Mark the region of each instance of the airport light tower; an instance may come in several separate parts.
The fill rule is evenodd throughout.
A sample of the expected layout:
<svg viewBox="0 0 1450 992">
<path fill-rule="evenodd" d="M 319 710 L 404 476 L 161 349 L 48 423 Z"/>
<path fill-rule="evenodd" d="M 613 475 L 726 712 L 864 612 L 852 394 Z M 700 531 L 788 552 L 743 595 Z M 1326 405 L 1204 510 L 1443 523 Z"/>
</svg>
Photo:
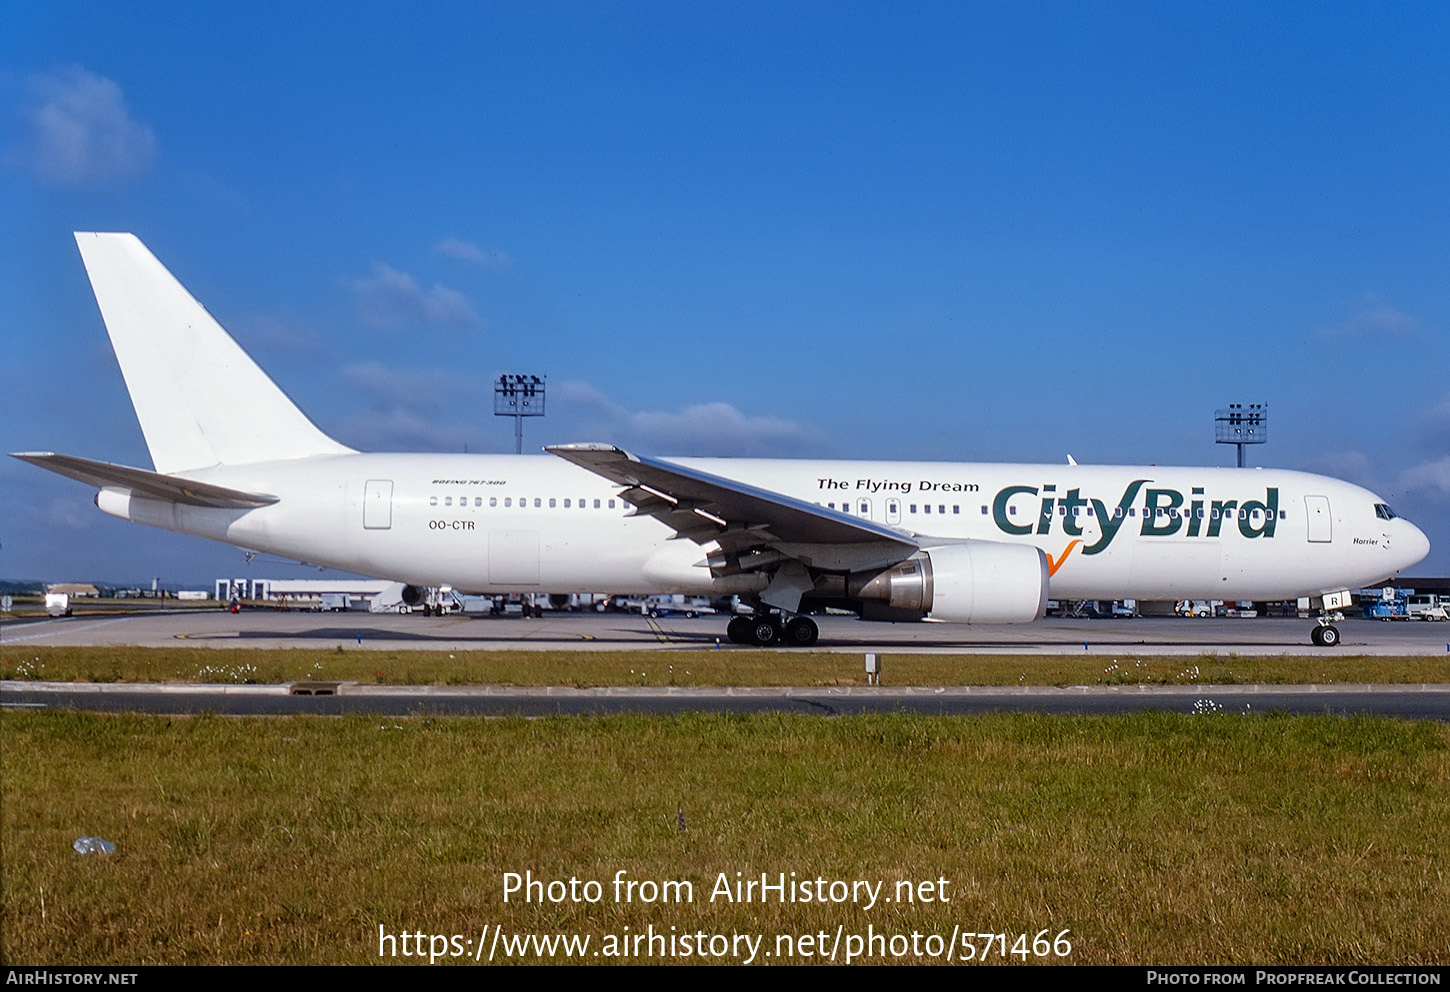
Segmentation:
<svg viewBox="0 0 1450 992">
<path fill-rule="evenodd" d="M 545 388 L 543 375 L 502 374 L 495 382 L 495 416 L 514 416 L 515 422 L 516 454 L 522 454 L 522 423 L 524 417 L 541 416 L 545 415 Z"/>
<path fill-rule="evenodd" d="M 1237 468 L 1245 467 L 1244 445 L 1267 443 L 1267 404 L 1230 404 L 1227 409 L 1220 409 L 1215 412 L 1215 423 L 1216 443 L 1237 445 Z"/>
</svg>

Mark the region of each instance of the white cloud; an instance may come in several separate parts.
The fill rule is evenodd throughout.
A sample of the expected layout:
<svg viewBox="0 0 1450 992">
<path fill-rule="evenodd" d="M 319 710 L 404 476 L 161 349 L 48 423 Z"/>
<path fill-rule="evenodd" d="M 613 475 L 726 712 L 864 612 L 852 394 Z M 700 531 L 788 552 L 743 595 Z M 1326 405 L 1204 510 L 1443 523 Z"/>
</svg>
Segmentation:
<svg viewBox="0 0 1450 992">
<path fill-rule="evenodd" d="M 79 531 L 90 529 L 97 521 L 98 517 L 89 501 L 66 497 L 50 500 L 39 514 L 40 518 L 46 525 L 60 530 Z"/>
<path fill-rule="evenodd" d="M 396 370 L 387 368 L 375 361 L 352 364 L 343 368 L 338 376 L 341 385 L 362 395 L 369 406 L 379 410 L 409 409 L 422 412 L 441 410 L 451 397 L 477 395 L 483 388 L 478 381 L 468 377 L 434 369 L 414 370 Z"/>
<path fill-rule="evenodd" d="M 590 429 L 600 433 L 586 438 L 638 447 L 650 453 L 689 455 L 746 456 L 778 456 L 822 452 L 826 442 L 823 433 L 812 427 L 771 416 L 751 416 L 722 401 L 693 404 L 676 411 L 628 411 L 585 382 L 562 382 L 553 391 L 557 402 L 568 406 L 570 414 L 582 414 L 591 419 Z"/>
<path fill-rule="evenodd" d="M 416 322 L 454 328 L 476 327 L 480 321 L 467 297 L 461 293 L 437 283 L 429 290 L 423 290 L 412 276 L 383 264 L 374 262 L 371 277 L 354 280 L 350 283 L 356 297 L 360 317 L 368 325 L 379 330 L 396 330 Z"/>
<path fill-rule="evenodd" d="M 393 370 L 374 361 L 348 365 L 337 375 L 340 387 L 360 397 L 367 411 L 344 420 L 338 432 L 350 443 L 359 445 L 366 450 L 420 450 L 461 451 L 466 446 L 478 452 L 482 435 L 478 420 L 457 420 L 449 417 L 450 403 L 461 397 L 477 397 L 487 385 L 472 378 L 439 370 Z"/>
<path fill-rule="evenodd" d="M 33 127 L 31 165 L 43 180 L 63 185 L 82 184 L 132 177 L 146 172 L 157 159 L 157 144 L 151 127 L 132 119 L 119 85 L 109 79 L 89 72 L 77 65 L 49 74 L 31 77 L 30 86 L 36 102 L 29 115 Z"/>
<path fill-rule="evenodd" d="M 239 342 L 250 352 L 256 349 L 279 353 L 307 356 L 320 355 L 323 351 L 322 343 L 317 333 L 298 318 L 288 314 L 246 314 L 227 329 L 234 331 Z"/>
<path fill-rule="evenodd" d="M 1427 445 L 1432 451 L 1450 451 L 1450 395 L 1447 395 L 1443 400 L 1427 409 L 1421 416 L 1421 430 Z"/>
<path fill-rule="evenodd" d="M 1405 491 L 1424 494 L 1438 501 L 1450 500 L 1450 455 L 1435 461 L 1424 462 L 1405 471 L 1401 476 L 1399 487 Z"/>
<path fill-rule="evenodd" d="M 1373 490 L 1378 488 L 1376 475 L 1367 456 L 1357 451 L 1344 451 L 1342 452 L 1326 452 L 1305 461 L 1299 466 L 1302 470 L 1343 480 Z"/>
<path fill-rule="evenodd" d="M 1355 307 L 1352 313 L 1338 323 L 1320 328 L 1316 332 L 1319 336 L 1329 338 L 1377 338 L 1391 340 L 1405 340 L 1417 336 L 1420 330 L 1420 323 L 1416 318 L 1391 306 L 1373 293 L 1366 292 Z"/>
<path fill-rule="evenodd" d="M 487 268 L 503 268 L 511 264 L 511 259 L 506 253 L 499 250 L 486 251 L 473 243 L 450 237 L 436 245 L 434 249 L 435 254 Z"/>
<path fill-rule="evenodd" d="M 484 450 L 482 433 L 475 425 L 422 414 L 412 410 L 397 409 L 369 411 L 345 418 L 340 422 L 336 434 L 347 443 L 365 451 L 410 452 L 414 451 L 479 452 Z"/>
</svg>

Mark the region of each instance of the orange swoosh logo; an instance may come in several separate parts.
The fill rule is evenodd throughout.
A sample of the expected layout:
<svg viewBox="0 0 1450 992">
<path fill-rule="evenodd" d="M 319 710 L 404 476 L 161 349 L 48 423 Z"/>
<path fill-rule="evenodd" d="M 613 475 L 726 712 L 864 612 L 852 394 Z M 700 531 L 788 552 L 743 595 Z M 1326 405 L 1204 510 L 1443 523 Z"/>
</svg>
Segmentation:
<svg viewBox="0 0 1450 992">
<path fill-rule="evenodd" d="M 1074 540 L 1069 543 L 1060 556 L 1055 559 L 1049 554 L 1047 554 L 1049 566 L 1049 577 L 1053 576 L 1065 562 L 1073 549 L 1082 542 L 1079 540 Z"/>
</svg>

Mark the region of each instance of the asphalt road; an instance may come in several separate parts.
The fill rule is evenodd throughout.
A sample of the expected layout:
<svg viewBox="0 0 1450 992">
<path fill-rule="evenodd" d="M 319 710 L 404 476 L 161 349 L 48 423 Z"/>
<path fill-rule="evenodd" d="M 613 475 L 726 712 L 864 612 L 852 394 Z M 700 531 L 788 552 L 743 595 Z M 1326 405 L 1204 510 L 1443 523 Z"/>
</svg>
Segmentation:
<svg viewBox="0 0 1450 992">
<path fill-rule="evenodd" d="M 384 686 L 345 684 L 331 689 L 332 695 L 296 695 L 289 686 L 90 684 L 24 682 L 0 682 L 0 706 L 7 708 L 69 708 L 95 712 L 210 713 L 228 715 L 367 714 L 393 716 L 446 715 L 523 715 L 714 712 L 793 712 L 824 715 L 904 712 L 931 715 L 964 715 L 998 711 L 1064 714 L 1114 714 L 1148 710 L 1193 713 L 1223 712 L 1245 714 L 1280 712 L 1313 715 L 1370 715 L 1450 721 L 1450 684 L 1423 685 L 1177 686 L 819 688 L 603 687 Z"/>
<path fill-rule="evenodd" d="M 739 650 L 724 638 L 725 616 L 647 618 L 628 614 L 551 613 L 540 619 L 462 615 L 426 618 L 419 615 L 253 611 L 189 610 L 28 620 L 0 620 L 0 645 L 28 644 L 57 646 L 104 645 L 272 648 L 345 646 L 393 650 L 687 650 L 693 648 Z M 1313 621 L 1281 618 L 1229 619 L 1146 618 L 1105 620 L 1047 619 L 1028 625 L 979 625 L 863 622 L 852 617 L 821 616 L 821 639 L 812 651 L 1058 654 L 1084 652 L 1115 655 L 1292 654 L 1317 655 L 1326 652 L 1398 655 L 1450 654 L 1450 623 L 1384 622 L 1352 618 L 1337 624 L 1344 640 L 1332 650 L 1314 647 L 1308 640 Z"/>
</svg>

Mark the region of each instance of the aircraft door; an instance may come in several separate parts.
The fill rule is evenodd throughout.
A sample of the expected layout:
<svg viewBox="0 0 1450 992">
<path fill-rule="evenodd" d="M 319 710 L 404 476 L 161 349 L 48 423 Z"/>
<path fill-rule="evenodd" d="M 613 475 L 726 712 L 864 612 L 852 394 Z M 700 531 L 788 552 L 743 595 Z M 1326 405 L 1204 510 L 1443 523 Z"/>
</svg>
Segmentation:
<svg viewBox="0 0 1450 992">
<path fill-rule="evenodd" d="M 393 484 L 392 480 L 368 480 L 365 484 L 363 519 L 364 529 L 391 529 L 391 507 Z"/>
<path fill-rule="evenodd" d="M 1324 496 L 1308 495 L 1304 498 L 1308 527 L 1308 541 L 1312 543 L 1328 543 L 1332 541 L 1332 520 L 1328 498 Z"/>
<path fill-rule="evenodd" d="M 872 512 L 872 505 L 870 500 L 866 499 L 859 499 L 857 502 L 858 515 L 871 520 Z"/>
<path fill-rule="evenodd" d="M 892 524 L 901 524 L 901 503 L 899 499 L 891 498 L 886 501 L 886 509 L 887 523 Z"/>
</svg>

